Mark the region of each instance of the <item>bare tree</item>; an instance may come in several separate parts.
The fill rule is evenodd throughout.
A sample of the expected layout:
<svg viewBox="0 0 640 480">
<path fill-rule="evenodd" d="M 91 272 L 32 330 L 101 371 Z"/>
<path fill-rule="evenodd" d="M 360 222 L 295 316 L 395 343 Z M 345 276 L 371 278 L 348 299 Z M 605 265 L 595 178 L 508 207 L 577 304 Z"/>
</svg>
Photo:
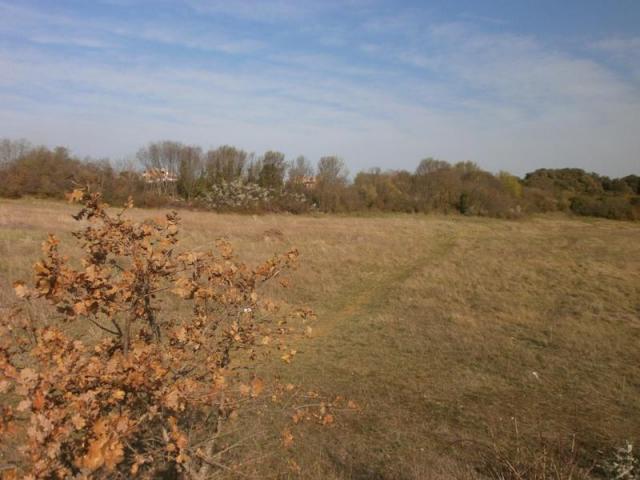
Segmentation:
<svg viewBox="0 0 640 480">
<path fill-rule="evenodd" d="M 256 158 L 255 153 L 251 153 L 248 159 L 246 169 L 246 177 L 247 183 L 256 183 L 257 185 L 263 166 L 263 162 L 261 157 Z"/>
<path fill-rule="evenodd" d="M 336 156 L 327 156 L 320 159 L 318 163 L 317 172 L 317 182 L 315 190 L 315 196 L 321 208 L 326 211 L 336 211 L 341 209 L 344 205 L 343 199 L 345 198 L 346 192 L 348 172 L 342 160 Z"/>
<path fill-rule="evenodd" d="M 147 172 L 152 172 L 153 180 L 149 183 L 162 195 L 170 193 L 175 190 L 175 182 L 180 168 L 181 154 L 184 145 L 178 142 L 170 141 L 152 142 L 146 147 L 139 150 L 136 156 L 138 160 Z"/>
<path fill-rule="evenodd" d="M 247 161 L 247 152 L 228 145 L 224 145 L 214 150 L 209 150 L 206 154 L 205 165 L 207 181 L 211 184 L 215 184 L 223 182 L 232 182 L 242 177 Z"/>
<path fill-rule="evenodd" d="M 13 162 L 27 153 L 32 149 L 32 145 L 25 139 L 14 140 L 8 139 L 2 139 L 0 142 L 0 166 Z"/>
<path fill-rule="evenodd" d="M 318 181 L 330 185 L 346 184 L 348 172 L 342 159 L 336 156 L 327 156 L 321 158 L 318 163 L 317 171 Z"/>
<path fill-rule="evenodd" d="M 443 170 L 451 168 L 451 166 L 447 161 L 439 160 L 429 157 L 422 160 L 421 161 L 416 169 L 416 175 L 424 175 L 436 172 L 436 171 Z"/>
<path fill-rule="evenodd" d="M 293 161 L 289 163 L 288 170 L 288 182 L 295 182 L 306 177 L 310 177 L 314 175 L 314 169 L 311 163 L 303 156 L 299 156 Z"/>
<path fill-rule="evenodd" d="M 163 170 L 171 174 L 177 174 L 180 164 L 180 159 L 181 151 L 184 146 L 180 142 L 168 141 L 160 141 L 158 142 L 153 142 L 138 151 L 137 156 L 138 161 L 142 164 L 145 169 L 154 169 Z"/>
<path fill-rule="evenodd" d="M 178 193 L 188 200 L 196 196 L 198 191 L 198 187 L 203 175 L 203 170 L 202 151 L 200 147 L 196 146 L 183 146 L 180 151 L 180 160 L 177 184 Z"/>
</svg>

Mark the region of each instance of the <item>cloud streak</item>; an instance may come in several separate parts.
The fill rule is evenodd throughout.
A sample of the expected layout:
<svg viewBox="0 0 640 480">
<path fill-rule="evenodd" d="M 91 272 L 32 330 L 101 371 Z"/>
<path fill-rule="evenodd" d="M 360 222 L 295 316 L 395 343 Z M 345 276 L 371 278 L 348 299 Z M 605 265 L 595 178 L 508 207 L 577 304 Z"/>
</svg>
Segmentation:
<svg viewBox="0 0 640 480">
<path fill-rule="evenodd" d="M 393 10 L 378 1 L 352 1 L 346 8 L 335 2 L 161 2 L 154 14 L 143 18 L 127 15 L 136 4 L 113 0 L 97 10 L 73 9 L 62 3 L 54 10 L 42 3 L 15 5 L 0 1 L 0 129 L 4 135 L 27 137 L 39 142 L 67 144 L 81 154 L 121 157 L 148 141 L 166 137 L 211 146 L 230 142 L 257 152 L 276 147 L 291 156 L 303 153 L 316 158 L 325 154 L 341 154 L 353 170 L 375 166 L 412 169 L 421 157 L 432 155 L 455 161 L 471 159 L 492 170 L 506 169 L 520 174 L 540 166 L 577 166 L 614 175 L 628 174 L 637 168 L 640 140 L 635 125 L 640 113 L 640 76 L 636 75 L 635 37 L 610 37 L 589 39 L 582 50 L 569 50 L 532 35 L 507 30 L 508 23 L 467 13 L 445 21 L 411 8 Z"/>
</svg>

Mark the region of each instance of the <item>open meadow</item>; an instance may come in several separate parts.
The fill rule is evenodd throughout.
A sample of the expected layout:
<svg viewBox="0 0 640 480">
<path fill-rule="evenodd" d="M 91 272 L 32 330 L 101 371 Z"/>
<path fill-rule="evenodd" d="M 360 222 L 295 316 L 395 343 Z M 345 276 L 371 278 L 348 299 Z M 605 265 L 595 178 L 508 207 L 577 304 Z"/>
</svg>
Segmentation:
<svg viewBox="0 0 640 480">
<path fill-rule="evenodd" d="M 549 215 L 514 221 L 458 216 L 397 215 L 355 216 L 236 215 L 181 211 L 180 238 L 192 249 L 207 249 L 217 237 L 225 237 L 235 246 L 241 259 L 252 263 L 295 245 L 301 253 L 299 268 L 291 275 L 291 286 L 279 294 L 286 302 L 311 307 L 317 314 L 311 338 L 300 342 L 292 364 L 277 361 L 262 367 L 287 381 L 329 397 L 344 396 L 360 406 L 357 412 L 338 412 L 331 426 L 301 425 L 294 433 L 296 441 L 285 455 L 265 441 L 254 446 L 255 466 L 243 470 L 251 478 L 277 477 L 391 479 L 454 478 L 490 478 L 520 462 L 529 466 L 541 461 L 578 464 L 585 469 L 610 457 L 612 450 L 630 441 L 640 449 L 640 223 Z M 31 265 L 41 256 L 40 246 L 49 231 L 68 241 L 78 224 L 70 217 L 78 208 L 67 203 L 26 200 L 0 200 L 0 305 L 6 306 L 15 300 L 11 283 L 17 279 L 30 280 Z M 262 416 L 248 423 L 263 431 L 281 428 Z M 133 209 L 135 218 L 155 217 L 162 211 Z"/>
</svg>

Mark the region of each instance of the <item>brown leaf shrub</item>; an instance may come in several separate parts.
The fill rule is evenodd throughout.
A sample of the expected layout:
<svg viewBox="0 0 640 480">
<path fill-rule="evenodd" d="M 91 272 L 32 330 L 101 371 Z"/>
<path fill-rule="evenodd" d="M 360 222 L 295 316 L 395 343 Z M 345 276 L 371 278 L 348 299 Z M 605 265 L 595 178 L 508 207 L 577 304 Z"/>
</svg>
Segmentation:
<svg viewBox="0 0 640 480">
<path fill-rule="evenodd" d="M 256 377 L 254 367 L 260 351 L 279 350 L 290 359 L 292 350 L 285 344 L 285 337 L 299 333 L 293 322 L 302 320 L 295 313 L 275 321 L 272 303 L 258 294 L 259 286 L 295 266 L 299 253 L 294 249 L 252 268 L 238 261 L 229 242 L 219 241 L 215 252 L 179 251 L 177 213 L 152 221 L 135 222 L 125 217 L 125 209 L 112 215 L 98 194 L 77 190 L 68 197 L 84 205 L 75 218 L 87 222 L 84 228 L 74 234 L 85 255 L 74 263 L 60 253 L 60 241 L 51 235 L 43 245 L 43 259 L 34 265 L 34 287 L 18 281 L 15 285 L 16 293 L 25 303 L 45 299 L 60 313 L 40 323 L 27 316 L 27 307 L 17 309 L 0 323 L 0 395 L 8 399 L 0 411 L 0 432 L 5 458 L 20 445 L 15 472 L 25 478 L 155 478 L 165 475 L 181 478 L 206 478 L 219 463 L 211 460 L 222 447 L 215 442 L 226 422 L 247 402 L 264 393 L 265 381 Z M 172 296 L 190 305 L 191 315 L 173 319 L 160 306 Z M 99 336 L 86 335 L 88 324 Z"/>
</svg>

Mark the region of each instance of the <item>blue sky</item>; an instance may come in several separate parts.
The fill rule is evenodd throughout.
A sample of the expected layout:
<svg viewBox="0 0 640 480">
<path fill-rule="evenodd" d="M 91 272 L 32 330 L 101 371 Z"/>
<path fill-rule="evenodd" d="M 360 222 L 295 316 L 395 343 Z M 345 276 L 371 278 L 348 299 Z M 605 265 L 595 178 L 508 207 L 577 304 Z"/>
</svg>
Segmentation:
<svg viewBox="0 0 640 480">
<path fill-rule="evenodd" d="M 367 0 L 319 1 L 94 0 L 18 1 L 0 0 L 0 137 L 25 137 L 37 143 L 66 145 L 81 156 L 125 158 L 151 140 L 172 139 L 209 148 L 228 143 L 259 153 L 278 148 L 291 158 L 303 153 L 313 161 L 328 153 L 342 156 L 352 171 L 373 167 L 413 169 L 422 157 L 431 156 L 451 161 L 472 160 L 491 171 L 506 170 L 519 174 L 541 167 L 575 166 L 615 176 L 640 172 L 640 2 L 634 0 L 570 1 L 468 0 L 432 2 Z"/>
</svg>

